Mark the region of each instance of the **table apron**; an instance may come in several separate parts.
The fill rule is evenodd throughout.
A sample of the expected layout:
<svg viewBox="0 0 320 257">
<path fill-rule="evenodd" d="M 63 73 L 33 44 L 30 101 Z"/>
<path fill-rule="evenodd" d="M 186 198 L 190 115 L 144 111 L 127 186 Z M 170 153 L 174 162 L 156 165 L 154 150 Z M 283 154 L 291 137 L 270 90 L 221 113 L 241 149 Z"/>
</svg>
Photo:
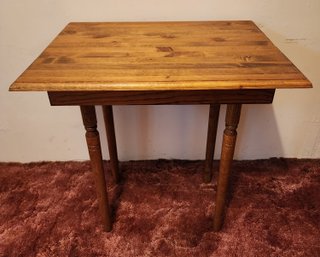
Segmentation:
<svg viewBox="0 0 320 257">
<path fill-rule="evenodd" d="M 248 104 L 261 104 L 272 103 L 275 91 L 275 89 L 243 89 L 241 90 L 182 90 L 144 91 L 49 91 L 48 93 L 50 104 L 54 106 L 77 105 L 143 105 L 188 104 L 227 104 L 231 103 Z"/>
</svg>

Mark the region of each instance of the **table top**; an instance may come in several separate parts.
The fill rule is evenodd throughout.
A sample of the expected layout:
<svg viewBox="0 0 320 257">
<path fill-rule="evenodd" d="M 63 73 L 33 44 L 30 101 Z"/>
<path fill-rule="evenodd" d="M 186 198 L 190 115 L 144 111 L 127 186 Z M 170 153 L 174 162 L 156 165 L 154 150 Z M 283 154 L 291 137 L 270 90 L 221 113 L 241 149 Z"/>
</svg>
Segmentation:
<svg viewBox="0 0 320 257">
<path fill-rule="evenodd" d="M 292 63 L 264 34 L 252 21 L 204 21 L 200 22 L 98 22 L 70 23 L 62 31 L 10 87 L 10 91 L 118 91 L 159 90 L 213 90 L 297 88 L 304 88 L 311 87 L 311 83 Z"/>
</svg>

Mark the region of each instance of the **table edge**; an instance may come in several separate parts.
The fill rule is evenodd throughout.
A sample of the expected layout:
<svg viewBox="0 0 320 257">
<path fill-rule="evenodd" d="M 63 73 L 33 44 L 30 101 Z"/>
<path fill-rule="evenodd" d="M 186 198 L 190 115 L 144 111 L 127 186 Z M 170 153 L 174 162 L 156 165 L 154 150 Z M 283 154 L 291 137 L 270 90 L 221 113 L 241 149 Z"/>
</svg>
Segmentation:
<svg viewBox="0 0 320 257">
<path fill-rule="evenodd" d="M 256 80 L 250 81 L 210 81 L 194 82 L 190 81 L 168 82 L 151 82 L 143 83 L 145 82 L 123 83 L 102 83 L 88 82 L 82 83 L 78 82 L 66 83 L 35 83 L 15 82 L 9 87 L 9 91 L 129 91 L 138 91 L 149 90 L 153 91 L 172 90 L 229 90 L 252 89 L 283 89 L 306 88 L 313 88 L 312 83 L 307 79 L 305 80 L 269 80 L 256 82 Z"/>
</svg>

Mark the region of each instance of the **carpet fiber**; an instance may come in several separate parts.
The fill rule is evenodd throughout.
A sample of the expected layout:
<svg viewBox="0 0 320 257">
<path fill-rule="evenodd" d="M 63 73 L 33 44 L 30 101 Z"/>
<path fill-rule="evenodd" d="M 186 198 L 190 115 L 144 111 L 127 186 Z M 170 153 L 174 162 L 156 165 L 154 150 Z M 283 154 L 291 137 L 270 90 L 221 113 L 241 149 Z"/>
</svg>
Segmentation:
<svg viewBox="0 0 320 257">
<path fill-rule="evenodd" d="M 115 186 L 107 171 L 109 197 L 113 211 L 114 225 L 111 233 L 106 233 L 101 230 L 94 184 L 89 162 L 48 162 L 24 164 L 14 163 L 0 163 L 0 256 L 108 256 L 112 257 L 149 256 L 217 256 L 221 257 L 244 256 L 282 256 L 320 256 L 320 160 L 271 159 L 252 161 L 234 161 L 231 182 L 232 190 L 223 231 L 217 233 L 212 230 L 212 218 L 216 188 L 216 173 L 212 182 L 208 184 L 202 183 L 203 162 L 199 161 L 160 160 L 154 161 L 135 161 L 121 163 L 122 182 Z M 219 164 L 214 161 L 214 170 Z M 107 161 L 105 170 L 109 171 Z"/>
</svg>

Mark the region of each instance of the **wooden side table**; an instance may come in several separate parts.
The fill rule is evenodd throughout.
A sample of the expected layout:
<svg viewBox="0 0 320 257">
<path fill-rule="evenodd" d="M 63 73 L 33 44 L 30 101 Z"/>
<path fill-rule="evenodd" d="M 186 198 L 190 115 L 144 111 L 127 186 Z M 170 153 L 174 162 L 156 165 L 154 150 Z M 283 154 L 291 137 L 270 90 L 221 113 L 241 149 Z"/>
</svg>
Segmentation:
<svg viewBox="0 0 320 257">
<path fill-rule="evenodd" d="M 111 231 L 112 225 L 102 162 L 101 150 L 95 110 L 95 105 L 102 105 L 105 122 L 113 176 L 116 182 L 119 180 L 118 160 L 113 120 L 112 105 L 163 104 L 210 104 L 210 109 L 204 179 L 208 183 L 211 179 L 212 163 L 220 104 L 227 104 L 227 108 L 220 163 L 214 222 L 214 230 L 218 231 L 222 226 L 231 165 L 235 147 L 237 133 L 236 129 L 240 118 L 241 104 L 251 104 L 272 103 L 276 88 L 308 88 L 312 87 L 310 82 L 271 42 L 252 21 L 205 21 L 203 22 L 153 22 L 129 23 L 123 22 L 70 23 L 63 30 L 41 54 L 11 86 L 10 91 L 47 91 L 51 105 L 80 105 L 92 169 L 95 175 L 99 206 L 105 231 Z"/>
</svg>

